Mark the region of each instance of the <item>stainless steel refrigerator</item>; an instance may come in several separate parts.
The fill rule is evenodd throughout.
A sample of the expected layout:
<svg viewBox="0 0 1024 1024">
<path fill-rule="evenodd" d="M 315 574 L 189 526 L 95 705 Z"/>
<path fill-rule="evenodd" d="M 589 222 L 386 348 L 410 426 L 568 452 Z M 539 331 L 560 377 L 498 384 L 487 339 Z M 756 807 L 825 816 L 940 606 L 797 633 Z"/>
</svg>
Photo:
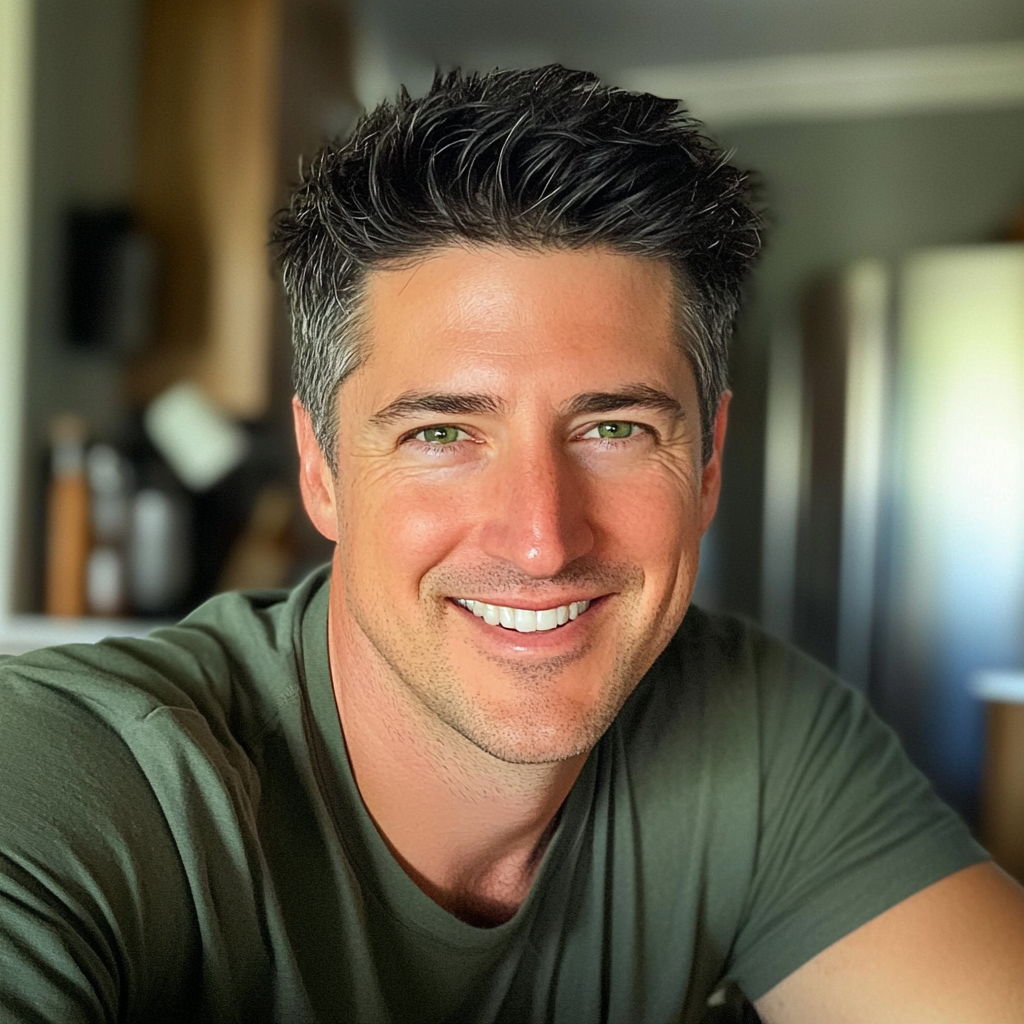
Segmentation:
<svg viewBox="0 0 1024 1024">
<path fill-rule="evenodd" d="M 776 332 L 769 361 L 761 617 L 770 628 L 795 640 L 867 693 L 944 796 L 973 821 L 982 762 L 983 710 L 970 686 L 977 671 L 1024 669 L 1024 245 L 1010 243 L 919 251 L 892 266 L 868 260 L 809 287 L 799 316 Z"/>
</svg>

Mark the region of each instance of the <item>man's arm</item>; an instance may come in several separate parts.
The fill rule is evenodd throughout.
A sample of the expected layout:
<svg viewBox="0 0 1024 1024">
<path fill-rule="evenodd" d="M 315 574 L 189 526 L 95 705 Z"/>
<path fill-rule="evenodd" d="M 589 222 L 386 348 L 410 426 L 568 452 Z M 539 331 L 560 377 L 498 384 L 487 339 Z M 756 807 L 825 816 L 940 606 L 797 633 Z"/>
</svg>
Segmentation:
<svg viewBox="0 0 1024 1024">
<path fill-rule="evenodd" d="M 1024 890 L 992 864 L 986 863 L 963 869 L 901 902 L 818 954 L 756 1001 L 757 1010 L 766 1024 L 976 1024 L 1020 1024 L 1024 1019 Z"/>
</svg>

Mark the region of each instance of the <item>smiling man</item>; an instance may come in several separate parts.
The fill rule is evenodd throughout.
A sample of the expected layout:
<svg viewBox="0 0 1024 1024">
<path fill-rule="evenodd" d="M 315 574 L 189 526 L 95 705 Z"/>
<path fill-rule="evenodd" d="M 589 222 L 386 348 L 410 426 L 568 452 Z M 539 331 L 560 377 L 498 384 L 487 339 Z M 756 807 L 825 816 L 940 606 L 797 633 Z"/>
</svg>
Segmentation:
<svg viewBox="0 0 1024 1024">
<path fill-rule="evenodd" d="M 482 925 L 510 919 L 528 892 L 551 825 L 593 748 L 680 624 L 696 577 L 699 541 L 714 512 L 727 401 L 718 410 L 714 450 L 706 465 L 702 456 L 700 412 L 693 372 L 677 338 L 672 275 L 668 265 L 600 249 L 540 251 L 450 243 L 405 267 L 375 271 L 362 298 L 370 355 L 341 388 L 337 437 L 326 458 L 301 404 L 295 405 L 307 508 L 320 530 L 336 542 L 328 632 L 335 693 L 359 790 L 382 834 L 423 889 L 458 916 Z"/>
<path fill-rule="evenodd" d="M 427 97 L 384 105 L 362 120 L 350 140 L 320 153 L 279 222 L 276 238 L 294 323 L 300 485 L 311 520 L 336 545 L 332 564 L 290 592 L 220 596 L 152 639 L 41 651 L 4 665 L 0 717 L 0 1009 L 9 1021 L 723 1022 L 754 1018 L 731 994 L 741 990 L 770 1024 L 1007 1024 L 1024 1020 L 1024 895 L 979 849 L 859 698 L 817 665 L 747 624 L 689 607 L 702 537 L 716 511 L 727 417 L 726 347 L 744 278 L 759 246 L 747 181 L 671 102 L 605 88 L 592 76 L 556 68 L 438 79 Z"/>
<path fill-rule="evenodd" d="M 588 755 L 682 620 L 696 573 L 700 538 L 710 521 L 717 497 L 719 453 L 703 466 L 699 409 L 693 375 L 676 337 L 671 276 L 668 266 L 600 250 L 537 252 L 453 246 L 427 256 L 408 270 L 377 271 L 363 298 L 373 354 L 344 387 L 337 442 L 328 462 L 306 429 L 302 407 L 297 408 L 308 507 L 321 531 L 339 542 L 331 605 L 332 661 L 368 678 L 384 675 L 402 684 L 401 703 L 415 702 L 454 731 L 455 750 L 469 744 L 501 762 L 553 764 Z"/>
</svg>

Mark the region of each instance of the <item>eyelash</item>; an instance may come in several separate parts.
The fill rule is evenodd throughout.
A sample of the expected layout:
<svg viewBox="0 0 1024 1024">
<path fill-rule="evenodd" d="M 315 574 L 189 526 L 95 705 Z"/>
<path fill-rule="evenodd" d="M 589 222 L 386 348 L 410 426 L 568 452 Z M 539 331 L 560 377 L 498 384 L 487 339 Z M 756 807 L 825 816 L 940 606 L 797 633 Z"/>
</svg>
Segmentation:
<svg viewBox="0 0 1024 1024">
<path fill-rule="evenodd" d="M 598 440 L 608 444 L 620 443 L 633 440 L 635 433 L 642 433 L 652 437 L 657 437 L 655 430 L 650 426 L 639 422 L 624 420 L 606 420 L 592 424 L 576 435 L 576 439 Z M 603 425 L 618 424 L 629 426 L 631 430 L 630 434 L 622 438 L 610 437 L 587 438 L 588 434 L 599 430 Z"/>
<path fill-rule="evenodd" d="M 451 448 L 460 443 L 476 440 L 464 428 L 451 424 L 441 423 L 418 429 L 407 434 L 400 440 L 402 444 L 414 441 L 425 450 L 438 454 L 446 448 Z M 614 446 L 632 440 L 635 434 L 620 438 L 586 438 L 587 434 L 597 430 L 605 424 L 618 423 L 630 426 L 634 430 L 657 440 L 657 434 L 653 427 L 646 424 L 624 420 L 607 420 L 597 422 L 587 426 L 573 436 L 572 440 L 597 440 L 608 446 Z M 447 428 L 456 430 L 461 436 L 447 443 L 432 442 L 420 437 L 430 431 Z"/>
<path fill-rule="evenodd" d="M 466 430 L 453 424 L 440 423 L 417 429 L 406 434 L 400 438 L 399 445 L 414 444 L 420 453 L 429 457 L 442 458 L 452 450 L 456 449 L 467 442 L 478 443 L 476 439 Z M 459 435 L 456 439 L 445 444 L 425 440 L 420 436 L 440 428 L 448 428 L 455 429 Z"/>
<path fill-rule="evenodd" d="M 436 424 L 416 431 L 405 439 L 420 440 L 421 443 L 430 445 L 432 447 L 447 447 L 455 443 L 471 439 L 470 435 L 464 429 L 453 424 Z M 463 436 L 459 437 L 445 444 L 436 441 L 433 443 L 424 439 L 420 439 L 420 436 L 429 432 L 444 429 L 453 429 Z"/>
</svg>

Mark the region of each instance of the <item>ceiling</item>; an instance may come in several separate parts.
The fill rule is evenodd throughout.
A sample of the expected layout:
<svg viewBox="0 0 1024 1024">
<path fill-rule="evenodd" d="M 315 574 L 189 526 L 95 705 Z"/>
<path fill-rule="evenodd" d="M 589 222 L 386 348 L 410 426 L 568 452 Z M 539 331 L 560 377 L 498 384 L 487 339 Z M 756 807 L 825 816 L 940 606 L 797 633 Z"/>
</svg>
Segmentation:
<svg viewBox="0 0 1024 1024">
<path fill-rule="evenodd" d="M 1024 4 L 1019 0 L 701 0 L 397 0 L 356 0 L 356 19 L 382 61 L 406 80 L 424 79 L 435 65 L 485 68 L 559 61 L 571 66 L 586 67 L 613 78 L 617 69 L 800 54 L 954 45 L 1024 39 Z"/>
</svg>

